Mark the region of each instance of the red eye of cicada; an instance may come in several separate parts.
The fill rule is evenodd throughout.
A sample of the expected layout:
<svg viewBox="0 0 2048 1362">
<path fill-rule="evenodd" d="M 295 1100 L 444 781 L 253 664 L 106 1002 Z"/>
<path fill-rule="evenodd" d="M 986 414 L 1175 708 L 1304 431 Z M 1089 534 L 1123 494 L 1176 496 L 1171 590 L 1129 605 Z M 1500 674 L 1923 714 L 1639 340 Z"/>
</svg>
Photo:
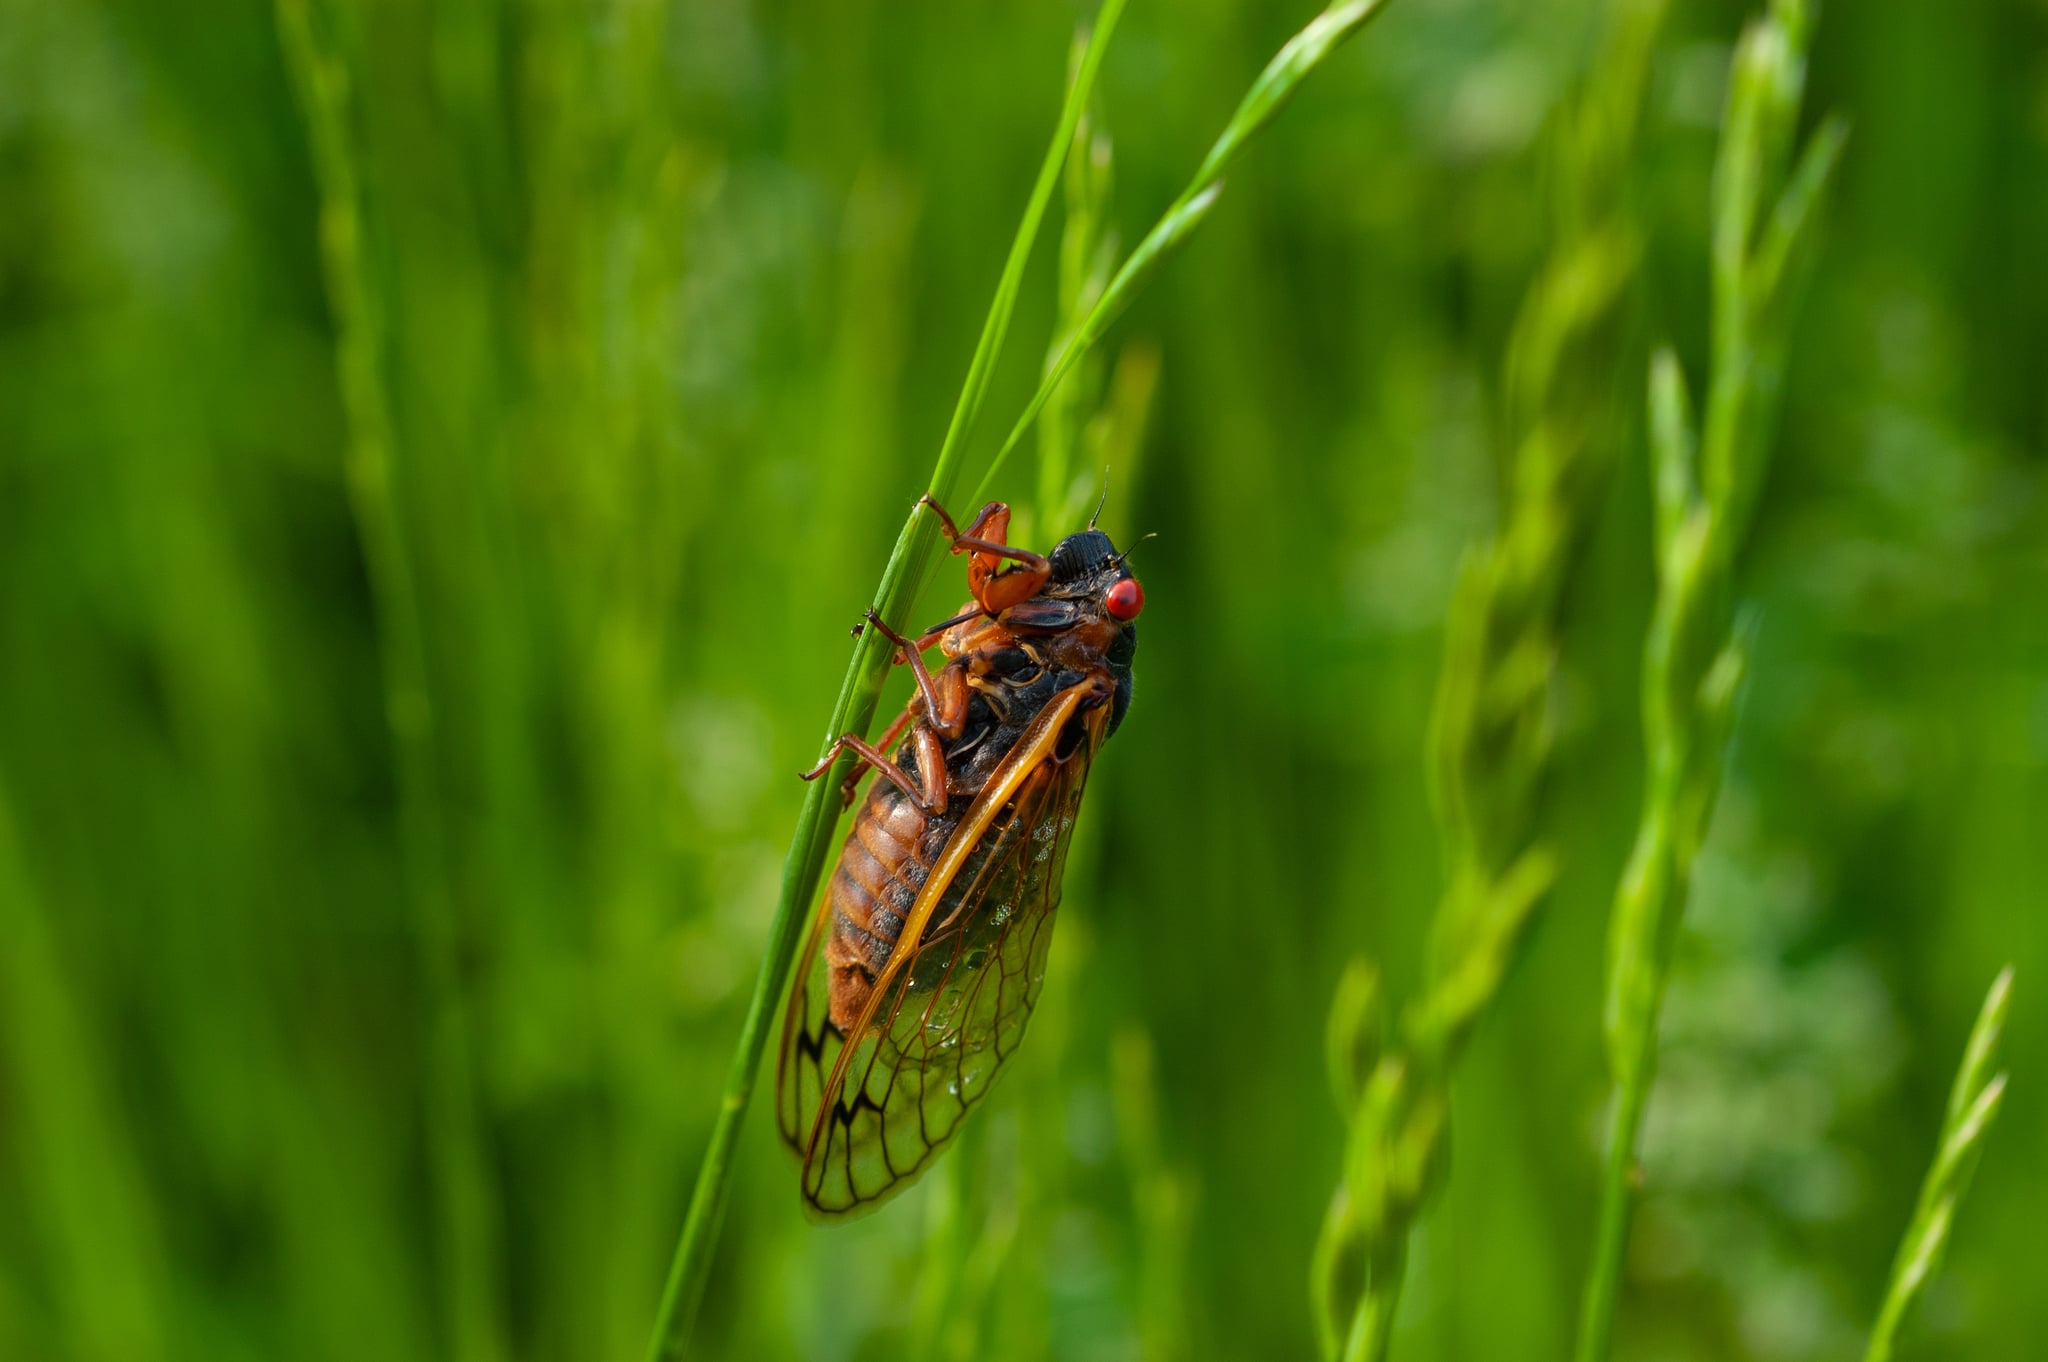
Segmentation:
<svg viewBox="0 0 2048 1362">
<path fill-rule="evenodd" d="M 1143 608 L 1144 600 L 1143 589 L 1135 578 L 1126 578 L 1114 584 L 1106 594 L 1105 603 L 1108 613 L 1118 620 L 1127 622 L 1136 619 Z"/>
</svg>

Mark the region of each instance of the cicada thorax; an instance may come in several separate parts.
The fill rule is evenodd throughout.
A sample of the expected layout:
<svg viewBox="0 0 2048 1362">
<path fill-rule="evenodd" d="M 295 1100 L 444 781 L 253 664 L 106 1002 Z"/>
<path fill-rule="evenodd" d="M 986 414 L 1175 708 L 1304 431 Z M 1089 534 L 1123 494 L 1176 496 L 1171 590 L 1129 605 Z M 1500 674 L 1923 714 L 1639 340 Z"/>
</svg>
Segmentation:
<svg viewBox="0 0 2048 1362">
<path fill-rule="evenodd" d="M 895 949 L 913 902 L 965 813 L 1031 722 L 1061 690 L 1085 680 L 1085 674 L 1053 665 L 1041 649 L 983 621 L 963 625 L 946 670 L 962 673 L 970 693 L 962 733 L 943 745 L 948 803 L 944 812 L 928 815 L 909 794 L 888 780 L 874 780 L 854 817 L 828 891 L 831 930 L 825 948 L 829 971 L 831 1020 L 844 1030 L 854 1024 Z M 1000 930 L 1006 905 L 1043 891 L 1042 878 L 1058 869 L 1048 858 L 1017 869 L 1008 853 L 1015 838 L 1032 834 L 1004 819 L 993 829 L 938 903 L 923 941 L 928 947 L 954 933 L 970 968 L 977 935 Z M 928 950 L 923 969 L 910 970 L 903 986 L 912 993 L 933 987 L 947 957 Z M 907 737 L 892 756 L 915 782 L 923 779 L 916 742 Z M 1063 738 L 1061 759 L 1072 759 L 1074 746 L 1085 740 L 1085 727 L 1077 720 Z M 1032 807 L 1029 798 L 1012 801 L 1019 808 Z"/>
</svg>

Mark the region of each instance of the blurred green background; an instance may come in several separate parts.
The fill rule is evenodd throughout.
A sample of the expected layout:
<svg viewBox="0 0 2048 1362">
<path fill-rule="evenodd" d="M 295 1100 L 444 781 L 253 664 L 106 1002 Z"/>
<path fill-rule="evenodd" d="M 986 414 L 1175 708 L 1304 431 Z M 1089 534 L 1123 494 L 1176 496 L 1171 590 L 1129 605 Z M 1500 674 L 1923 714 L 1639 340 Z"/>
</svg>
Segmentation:
<svg viewBox="0 0 2048 1362">
<path fill-rule="evenodd" d="M 1057 104 L 1077 7 L 1063 2 L 402 0 L 0 0 L 0 1358 L 90 1360 L 637 1358 L 751 986 L 788 836 L 862 609 L 936 448 Z M 698 1339 L 719 1359 L 1307 1357 L 1307 1264 L 1343 1134 L 1323 1077 L 1323 1014 L 1343 960 L 1367 950 L 1410 992 L 1440 877 L 1422 754 L 1445 605 L 1463 551 L 1493 525 L 1503 340 L 1546 243 L 1535 201 L 1546 117 L 1596 50 L 1590 0 L 1402 0 L 1318 76 L 1238 169 L 1214 218 L 1114 334 L 1087 402 L 1111 409 L 1109 530 L 1152 531 L 1137 703 L 1093 781 L 1041 1015 L 995 1102 L 918 1190 L 850 1228 L 809 1226 L 766 1110 L 753 1113 Z M 1671 993 L 1619 1341 L 1632 1359 L 1853 1357 L 1926 1162 L 1967 1023 L 1999 964 L 2018 965 L 2010 1098 L 1906 1356 L 2038 1357 L 2048 1330 L 2039 1227 L 2048 1210 L 2048 608 L 2048 4 L 1837 0 L 1820 15 L 1808 105 L 1854 127 L 1803 320 L 1744 590 L 1762 609 L 1757 659 Z M 1628 442 L 1566 615 L 1558 761 L 1544 816 L 1569 855 L 1565 880 L 1457 1079 L 1451 1177 L 1418 1239 L 1395 1348 L 1404 1360 L 1562 1356 L 1591 1242 L 1604 923 L 1642 785 L 1635 688 L 1651 578 L 1644 452 Z M 1126 242 L 1177 192 L 1250 80 L 1312 5 L 1138 0 L 1123 21 L 1099 87 Z M 1682 0 L 1661 34 L 1636 172 L 1649 244 L 1634 327 L 1704 370 L 1706 189 L 1737 2 Z M 339 55 L 342 142 L 364 211 L 354 291 L 323 276 L 321 164 L 278 17 Z M 1030 390 L 1054 321 L 1056 217 L 1041 245 L 969 477 Z M 963 594 L 950 563 L 916 615 L 936 619 Z M 1028 457 L 996 489 L 1032 503 Z"/>
</svg>

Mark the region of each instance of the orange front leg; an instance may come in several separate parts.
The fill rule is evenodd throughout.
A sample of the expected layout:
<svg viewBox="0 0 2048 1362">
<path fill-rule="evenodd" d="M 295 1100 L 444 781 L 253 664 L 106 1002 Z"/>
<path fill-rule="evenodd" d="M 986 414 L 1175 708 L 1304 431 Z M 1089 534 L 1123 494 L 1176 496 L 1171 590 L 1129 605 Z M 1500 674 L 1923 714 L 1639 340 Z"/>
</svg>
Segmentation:
<svg viewBox="0 0 2048 1362">
<path fill-rule="evenodd" d="M 927 494 L 919 502 L 933 509 L 951 543 L 952 553 L 970 552 L 969 581 L 971 593 L 984 612 L 993 615 L 1037 595 L 1052 575 L 1049 561 L 1042 555 L 1001 542 L 1008 532 L 1010 508 L 1002 501 L 985 504 L 964 532 L 959 530 L 943 507 Z M 1018 565 L 1005 572 L 999 569 L 1005 559 Z"/>
</svg>

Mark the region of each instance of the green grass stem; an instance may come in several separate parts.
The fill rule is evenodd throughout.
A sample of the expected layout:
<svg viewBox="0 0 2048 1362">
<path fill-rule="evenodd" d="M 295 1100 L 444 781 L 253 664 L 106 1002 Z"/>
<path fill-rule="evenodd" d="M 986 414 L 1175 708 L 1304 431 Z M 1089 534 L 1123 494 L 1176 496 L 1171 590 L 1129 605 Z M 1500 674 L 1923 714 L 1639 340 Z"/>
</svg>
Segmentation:
<svg viewBox="0 0 2048 1362">
<path fill-rule="evenodd" d="M 1338 47 L 1385 7 L 1389 0 L 1348 0 L 1330 5 L 1282 47 L 1254 82 L 1194 176 L 1122 264 L 1060 348 L 1037 389 L 995 455 L 971 500 L 981 502 L 1014 448 L 1071 371 L 1117 319 L 1160 267 L 1190 238 L 1216 204 L 1224 187 L 1223 174 L 1250 142 L 1273 120 L 1300 86 Z"/>
<path fill-rule="evenodd" d="M 1830 119 L 1812 136 L 1788 175 L 1803 85 L 1808 18 L 1798 0 L 1775 0 L 1768 16 L 1750 24 L 1735 54 L 1712 192 L 1712 376 L 1702 425 L 1697 434 L 1681 366 L 1669 349 L 1658 352 L 1651 365 L 1648 400 L 1658 588 L 1644 653 L 1642 701 L 1647 768 L 1644 801 L 1635 843 L 1617 891 L 1610 927 L 1605 1033 L 1613 1082 L 1594 1253 L 1583 1300 L 1576 1355 L 1580 1362 L 1602 1362 L 1609 1356 L 1633 1197 L 1639 1181 L 1635 1151 L 1654 1076 L 1658 1019 L 1694 863 L 1708 829 L 1723 773 L 1727 736 L 1749 655 L 1753 621 L 1732 609 L 1733 577 L 1764 470 L 1790 326 L 1812 248 L 1818 204 L 1845 142 L 1843 126 Z"/>
<path fill-rule="evenodd" d="M 663 1294 L 650 1353 L 654 1359 L 683 1357 L 723 1207 L 739 1127 L 750 1100 L 776 1004 L 786 988 L 797 944 L 836 821 L 827 816 L 828 799 L 837 784 L 830 773 L 810 786 L 785 864 L 782 893 L 721 1106 Z M 1055 359 L 967 504 L 984 500 L 1001 465 L 1062 381 L 1167 259 L 1205 219 L 1221 191 L 1223 172 L 1254 136 L 1268 125 L 1307 75 L 1386 4 L 1386 0 L 1353 0 L 1330 6 L 1283 47 L 1253 85 L 1193 180 L 1119 269 Z M 1076 135 L 1106 43 L 1123 1 L 1106 0 L 1068 91 L 1062 114 L 1014 243 L 930 483 L 931 496 L 949 501 L 958 473 L 958 462 L 986 391 L 1041 218 Z M 935 521 L 913 510 L 892 553 L 874 606 L 892 626 L 901 628 L 927 574 L 937 536 Z M 887 670 L 888 649 L 872 630 L 857 645 L 825 738 L 868 729 Z"/>
<path fill-rule="evenodd" d="M 1136 1319 L 1142 1362 L 1174 1362 L 1191 1354 L 1187 1315 L 1186 1260 L 1195 1199 L 1194 1180 L 1167 1160 L 1162 1136 L 1155 1058 L 1149 1033 L 1133 1026 L 1114 1036 L 1110 1053 L 1111 1088 L 1122 1157 L 1130 1183 L 1137 1238 Z"/>
<path fill-rule="evenodd" d="M 835 829 L 839 776 L 853 758 L 849 752 L 824 777 L 809 784 L 785 864 L 777 908 L 713 1130 L 665 1285 L 649 1346 L 651 1359 L 680 1359 L 685 1355 L 722 1219 L 739 1132 L 751 1099 L 779 1001 L 787 989 L 798 944 Z M 927 489 L 942 504 L 952 498 L 966 438 L 971 433 L 1007 333 L 1026 264 L 1124 1 L 1104 0 L 1011 246 Z M 914 507 L 895 543 L 873 606 L 896 630 L 903 628 L 924 580 L 939 533 L 936 519 Z M 824 737 L 827 743 L 842 733 L 868 731 L 888 671 L 889 647 L 878 630 L 866 630 L 857 643 Z"/>
<path fill-rule="evenodd" d="M 2042 838 L 2048 565 L 2037 355 L 2048 314 L 2027 250 L 2048 235 L 2048 143 L 2028 135 L 2039 64 L 2013 31 L 1924 6 L 1778 7 L 1782 48 L 1815 43 L 1796 134 L 1770 147 L 1761 103 L 1710 194 L 1736 44 L 1772 1 L 1665 7 L 1638 131 L 1579 96 L 1622 75 L 1600 42 L 1621 0 L 1537 12 L 1384 8 L 1225 169 L 1205 227 L 1075 359 L 1068 348 L 1280 48 L 1333 1 L 1124 10 L 1066 147 L 976 419 L 955 434 L 957 512 L 1045 378 L 1068 366 L 992 481 L 1019 543 L 1044 550 L 1097 507 L 1147 587 L 1136 706 L 1076 829 L 1043 995 L 995 1099 L 903 1204 L 846 1227 L 809 1224 L 771 1113 L 780 1007 L 737 1056 L 807 791 L 793 774 L 817 755 L 892 547 L 933 471 L 1099 0 L 1066 7 L 285 0 L 217 7 L 22 3 L 0 21 L 0 1239 L 0 1359 L 149 1362 L 179 1353 L 316 1362 L 643 1358 L 732 1069 L 763 1056 L 733 1139 L 689 1359 L 1317 1358 L 1325 1351 L 1572 1355 L 1599 1222 L 1610 1081 L 1602 1035 L 1608 915 L 1649 794 L 1640 688 L 1661 543 L 1706 559 L 1750 536 L 1708 617 L 1758 632 L 1755 656 L 1661 622 L 1664 725 L 1743 705 L 1663 1006 L 1618 1274 L 1613 1354 L 1671 1346 L 1859 1359 L 1884 1311 L 1893 1356 L 2031 1356 L 2036 1188 L 2018 1140 L 2048 1019 L 2018 994 L 1972 1102 L 2000 1109 L 1962 1199 L 1919 1199 L 1970 1024 L 2001 964 L 2041 955 Z M 965 566 L 935 535 L 892 580 L 916 627 L 956 604 Z M 1826 1195 L 1859 1149 L 1886 1157 L 1876 1217 L 1851 1227 Z M 1538 568 L 1599 498 L 1592 538 L 1552 606 Z M 869 736 L 901 706 L 910 678 L 866 653 L 857 687 L 885 674 Z M 822 885 L 851 820 L 827 797 Z M 1755 529 L 1700 537 L 1697 501 Z M 1678 793 L 1653 793 L 1672 838 L 1694 817 Z M 1710 726 L 1670 771 L 1689 798 Z M 1436 1182 L 1398 1229 L 1379 1212 Z M 1852 1293 L 1836 1249 L 1862 1229 Z M 1300 1154 L 1330 1090 L 1321 1156 Z M 1670 895 L 1668 860 L 1630 890 Z"/>
<path fill-rule="evenodd" d="M 1504 379 L 1510 438 L 1503 464 L 1501 525 L 1492 539 L 1469 555 L 1451 605 L 1429 739 L 1433 799 L 1445 850 L 1444 890 L 1437 906 L 1428 983 L 1388 1040 L 1377 973 L 1361 961 L 1343 975 L 1330 1012 L 1327 1042 L 1333 1093 L 1350 1123 L 1341 1181 L 1332 1196 L 1311 1266 L 1311 1295 L 1324 1357 L 1359 1362 L 1386 1357 L 1403 1282 L 1409 1237 L 1443 1166 L 1449 1121 L 1449 1074 L 1473 1028 L 1489 1008 L 1558 872 L 1558 854 L 1534 826 L 1537 801 L 1548 774 L 1553 738 L 1551 691 L 1560 644 L 1560 602 L 1594 524 L 1616 441 L 1617 395 L 1612 382 L 1628 291 L 1640 255 L 1623 192 L 1662 3 L 1625 0 L 1614 8 L 1594 78 L 1562 111 L 1552 135 L 1557 154 L 1552 251 L 1525 298 L 1508 346 Z"/>
<path fill-rule="evenodd" d="M 106 1053 L 80 997 L 79 972 L 66 966 L 50 907 L 31 880 L 5 772 L 0 772 L 0 930 L 8 945 L 0 954 L 0 1061 L 28 1100 L 10 1114 L 7 1136 L 43 1170 L 39 1216 L 21 1208 L 42 1253 L 64 1268 L 62 1305 L 79 1324 L 75 1341 L 80 1356 L 152 1362 L 173 1355 L 161 1214 L 146 1180 L 114 1080 L 98 1058 Z"/>
<path fill-rule="evenodd" d="M 499 1234 L 483 1137 L 470 1030 L 470 1006 L 460 977 L 453 873 L 438 764 L 436 719 L 427 670 L 426 629 L 385 378 L 385 308 L 374 262 L 372 221 L 357 164 L 350 70 L 334 16 L 318 16 L 309 0 L 277 0 L 276 22 L 307 125 L 320 197 L 320 240 L 329 300 L 338 333 L 336 365 L 348 426 L 346 482 L 376 601 L 385 716 L 397 771 L 404 873 L 420 922 L 419 942 L 432 1002 L 425 1108 L 440 1234 L 438 1249 L 448 1287 L 452 1357 L 461 1362 L 491 1362 L 506 1352 L 495 1300 Z"/>
<path fill-rule="evenodd" d="M 1044 362 L 1048 373 L 1064 352 L 1060 341 L 1072 333 L 1107 286 L 1115 242 L 1109 223 L 1113 176 L 1113 146 L 1092 110 L 1083 112 L 1065 168 L 1062 230 L 1059 244 L 1055 341 Z M 1039 540 L 1050 542 L 1069 528 L 1071 508 L 1087 484 L 1076 477 L 1075 457 L 1085 423 L 1080 416 L 1100 361 L 1093 356 L 1084 366 L 1088 379 L 1062 385 L 1051 397 L 1038 427 L 1038 489 L 1029 522 Z M 1083 35 L 1077 35 L 1073 58 L 1076 71 L 1084 50 Z"/>
<path fill-rule="evenodd" d="M 2013 970 L 2008 966 L 1994 979 L 1975 1021 L 1948 1102 L 1934 1158 L 1923 1182 L 1912 1217 L 1898 1247 L 1882 1302 L 1865 1355 L 1865 1362 L 1890 1362 L 1902 1319 L 1937 1269 L 1952 1227 L 1955 1208 L 1967 1189 L 1985 1135 L 2001 1108 L 2007 1074 L 1992 1071 L 2009 1008 Z"/>
</svg>

